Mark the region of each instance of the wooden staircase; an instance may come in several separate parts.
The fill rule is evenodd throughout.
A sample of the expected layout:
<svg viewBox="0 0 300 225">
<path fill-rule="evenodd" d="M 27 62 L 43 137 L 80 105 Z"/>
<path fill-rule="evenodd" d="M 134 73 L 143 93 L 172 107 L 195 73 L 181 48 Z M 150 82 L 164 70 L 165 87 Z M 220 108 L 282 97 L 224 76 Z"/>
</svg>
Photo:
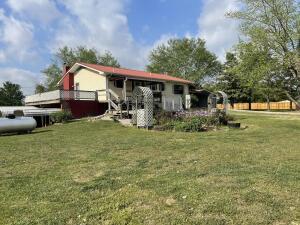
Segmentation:
<svg viewBox="0 0 300 225">
<path fill-rule="evenodd" d="M 129 108 L 130 104 L 128 100 L 125 101 L 121 100 L 120 96 L 117 95 L 113 90 L 109 89 L 107 91 L 107 97 L 109 108 L 107 112 L 107 114 L 111 116 L 114 119 L 119 119 L 128 118 L 129 116 Z"/>
</svg>

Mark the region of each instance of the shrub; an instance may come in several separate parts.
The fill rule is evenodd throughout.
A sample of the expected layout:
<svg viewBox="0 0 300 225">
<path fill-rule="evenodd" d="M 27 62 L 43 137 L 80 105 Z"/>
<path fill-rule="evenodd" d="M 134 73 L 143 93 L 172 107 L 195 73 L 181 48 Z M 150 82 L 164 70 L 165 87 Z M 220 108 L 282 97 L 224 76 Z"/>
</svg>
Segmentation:
<svg viewBox="0 0 300 225">
<path fill-rule="evenodd" d="M 212 114 L 210 114 L 206 111 L 202 110 L 198 110 L 196 111 L 180 111 L 175 113 L 174 117 L 178 120 L 180 120 L 188 118 L 197 117 L 209 116 Z"/>
<path fill-rule="evenodd" d="M 233 121 L 236 119 L 231 115 L 229 115 L 224 112 L 225 111 L 218 110 L 215 115 L 219 118 L 219 123 L 223 125 L 227 125 L 228 123 L 228 121 Z"/>
<path fill-rule="evenodd" d="M 170 122 L 174 119 L 174 113 L 161 110 L 161 111 L 156 112 L 154 115 L 154 124 L 157 125 L 162 125 L 166 124 Z"/>
<path fill-rule="evenodd" d="M 53 122 L 56 123 L 65 123 L 69 121 L 73 118 L 71 112 L 69 111 L 62 111 L 54 113 L 51 116 Z"/>
<path fill-rule="evenodd" d="M 154 130 L 171 130 L 187 132 L 197 132 L 204 131 L 216 128 L 221 125 L 226 125 L 229 120 L 233 120 L 233 117 L 227 115 L 222 111 L 218 111 L 214 114 L 210 114 L 206 111 L 181 111 L 176 113 L 164 112 L 160 112 L 155 115 L 156 126 Z"/>
<path fill-rule="evenodd" d="M 193 116 L 195 117 L 191 117 L 181 120 L 183 121 L 178 121 L 174 123 L 174 130 L 176 131 L 193 132 L 197 132 L 204 131 L 217 127 L 219 124 L 218 118 L 214 116 Z"/>
</svg>

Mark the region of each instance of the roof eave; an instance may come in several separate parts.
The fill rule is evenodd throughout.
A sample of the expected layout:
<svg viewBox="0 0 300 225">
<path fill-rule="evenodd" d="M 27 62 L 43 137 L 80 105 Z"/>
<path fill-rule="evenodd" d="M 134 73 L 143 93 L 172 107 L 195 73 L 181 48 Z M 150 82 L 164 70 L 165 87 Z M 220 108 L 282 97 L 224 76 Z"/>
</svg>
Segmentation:
<svg viewBox="0 0 300 225">
<path fill-rule="evenodd" d="M 105 72 L 105 74 L 110 75 L 110 74 L 117 75 L 130 78 L 133 79 L 138 79 L 148 81 L 166 82 L 168 82 L 182 83 L 187 84 L 194 84 L 193 82 L 189 81 L 185 81 L 171 80 L 155 78 L 152 78 L 148 77 L 150 78 L 140 76 L 139 78 L 139 76 L 127 75 L 115 73 L 109 73 Z"/>
<path fill-rule="evenodd" d="M 62 77 L 58 82 L 57 85 L 61 84 L 61 83 L 67 74 L 76 72 L 77 71 L 79 67 L 84 67 L 94 71 L 98 73 L 102 71 L 100 71 L 95 69 L 80 63 L 75 63 Z"/>
<path fill-rule="evenodd" d="M 76 66 L 76 68 L 75 72 L 76 71 L 78 67 L 77 68 L 76 65 L 77 67 L 78 63 L 75 63 L 61 78 L 58 82 L 57 85 L 60 85 L 63 80 L 67 74 L 68 74 L 74 70 L 74 66 L 75 68 Z"/>
</svg>

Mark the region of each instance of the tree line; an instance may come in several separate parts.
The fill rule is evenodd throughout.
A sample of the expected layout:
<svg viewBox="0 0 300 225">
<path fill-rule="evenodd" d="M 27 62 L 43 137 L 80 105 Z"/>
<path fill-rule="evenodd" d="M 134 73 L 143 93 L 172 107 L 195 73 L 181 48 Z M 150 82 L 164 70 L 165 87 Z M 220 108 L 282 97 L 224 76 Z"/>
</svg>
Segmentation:
<svg viewBox="0 0 300 225">
<path fill-rule="evenodd" d="M 158 46 L 150 52 L 148 64 L 146 68 L 148 72 L 164 73 L 194 81 L 197 88 L 202 89 L 225 91 L 229 96 L 231 104 L 241 102 L 264 101 L 268 102 L 288 99 L 300 107 L 300 77 L 299 72 L 300 62 L 299 58 L 300 52 L 300 22 L 299 3 L 295 0 L 239 0 L 243 6 L 241 10 L 227 13 L 227 17 L 240 22 L 240 31 L 242 38 L 226 55 L 225 62 L 221 63 L 214 54 L 206 48 L 205 40 L 198 38 L 174 38 L 165 43 Z M 120 67 L 118 60 L 109 52 L 101 54 L 96 50 L 80 46 L 76 48 L 63 47 L 55 54 L 51 64 L 41 72 L 45 75 L 45 82 L 36 86 L 36 93 L 57 89 L 57 83 L 60 79 L 62 74 L 62 65 L 72 66 L 76 62 L 84 62 L 116 67 Z"/>
</svg>

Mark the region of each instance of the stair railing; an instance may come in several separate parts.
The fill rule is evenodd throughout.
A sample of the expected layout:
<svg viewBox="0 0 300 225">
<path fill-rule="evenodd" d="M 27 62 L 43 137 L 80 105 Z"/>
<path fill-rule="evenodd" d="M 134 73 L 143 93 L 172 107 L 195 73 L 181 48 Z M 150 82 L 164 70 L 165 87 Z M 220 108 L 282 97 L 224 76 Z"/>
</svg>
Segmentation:
<svg viewBox="0 0 300 225">
<path fill-rule="evenodd" d="M 120 111 L 121 106 L 120 101 L 121 100 L 119 95 L 116 94 L 113 90 L 109 89 L 106 90 L 107 96 L 107 98 L 109 106 L 109 110 L 110 112 L 112 111 L 111 107 L 115 109 L 116 111 Z M 115 100 L 117 103 L 117 104 L 114 102 Z"/>
</svg>

